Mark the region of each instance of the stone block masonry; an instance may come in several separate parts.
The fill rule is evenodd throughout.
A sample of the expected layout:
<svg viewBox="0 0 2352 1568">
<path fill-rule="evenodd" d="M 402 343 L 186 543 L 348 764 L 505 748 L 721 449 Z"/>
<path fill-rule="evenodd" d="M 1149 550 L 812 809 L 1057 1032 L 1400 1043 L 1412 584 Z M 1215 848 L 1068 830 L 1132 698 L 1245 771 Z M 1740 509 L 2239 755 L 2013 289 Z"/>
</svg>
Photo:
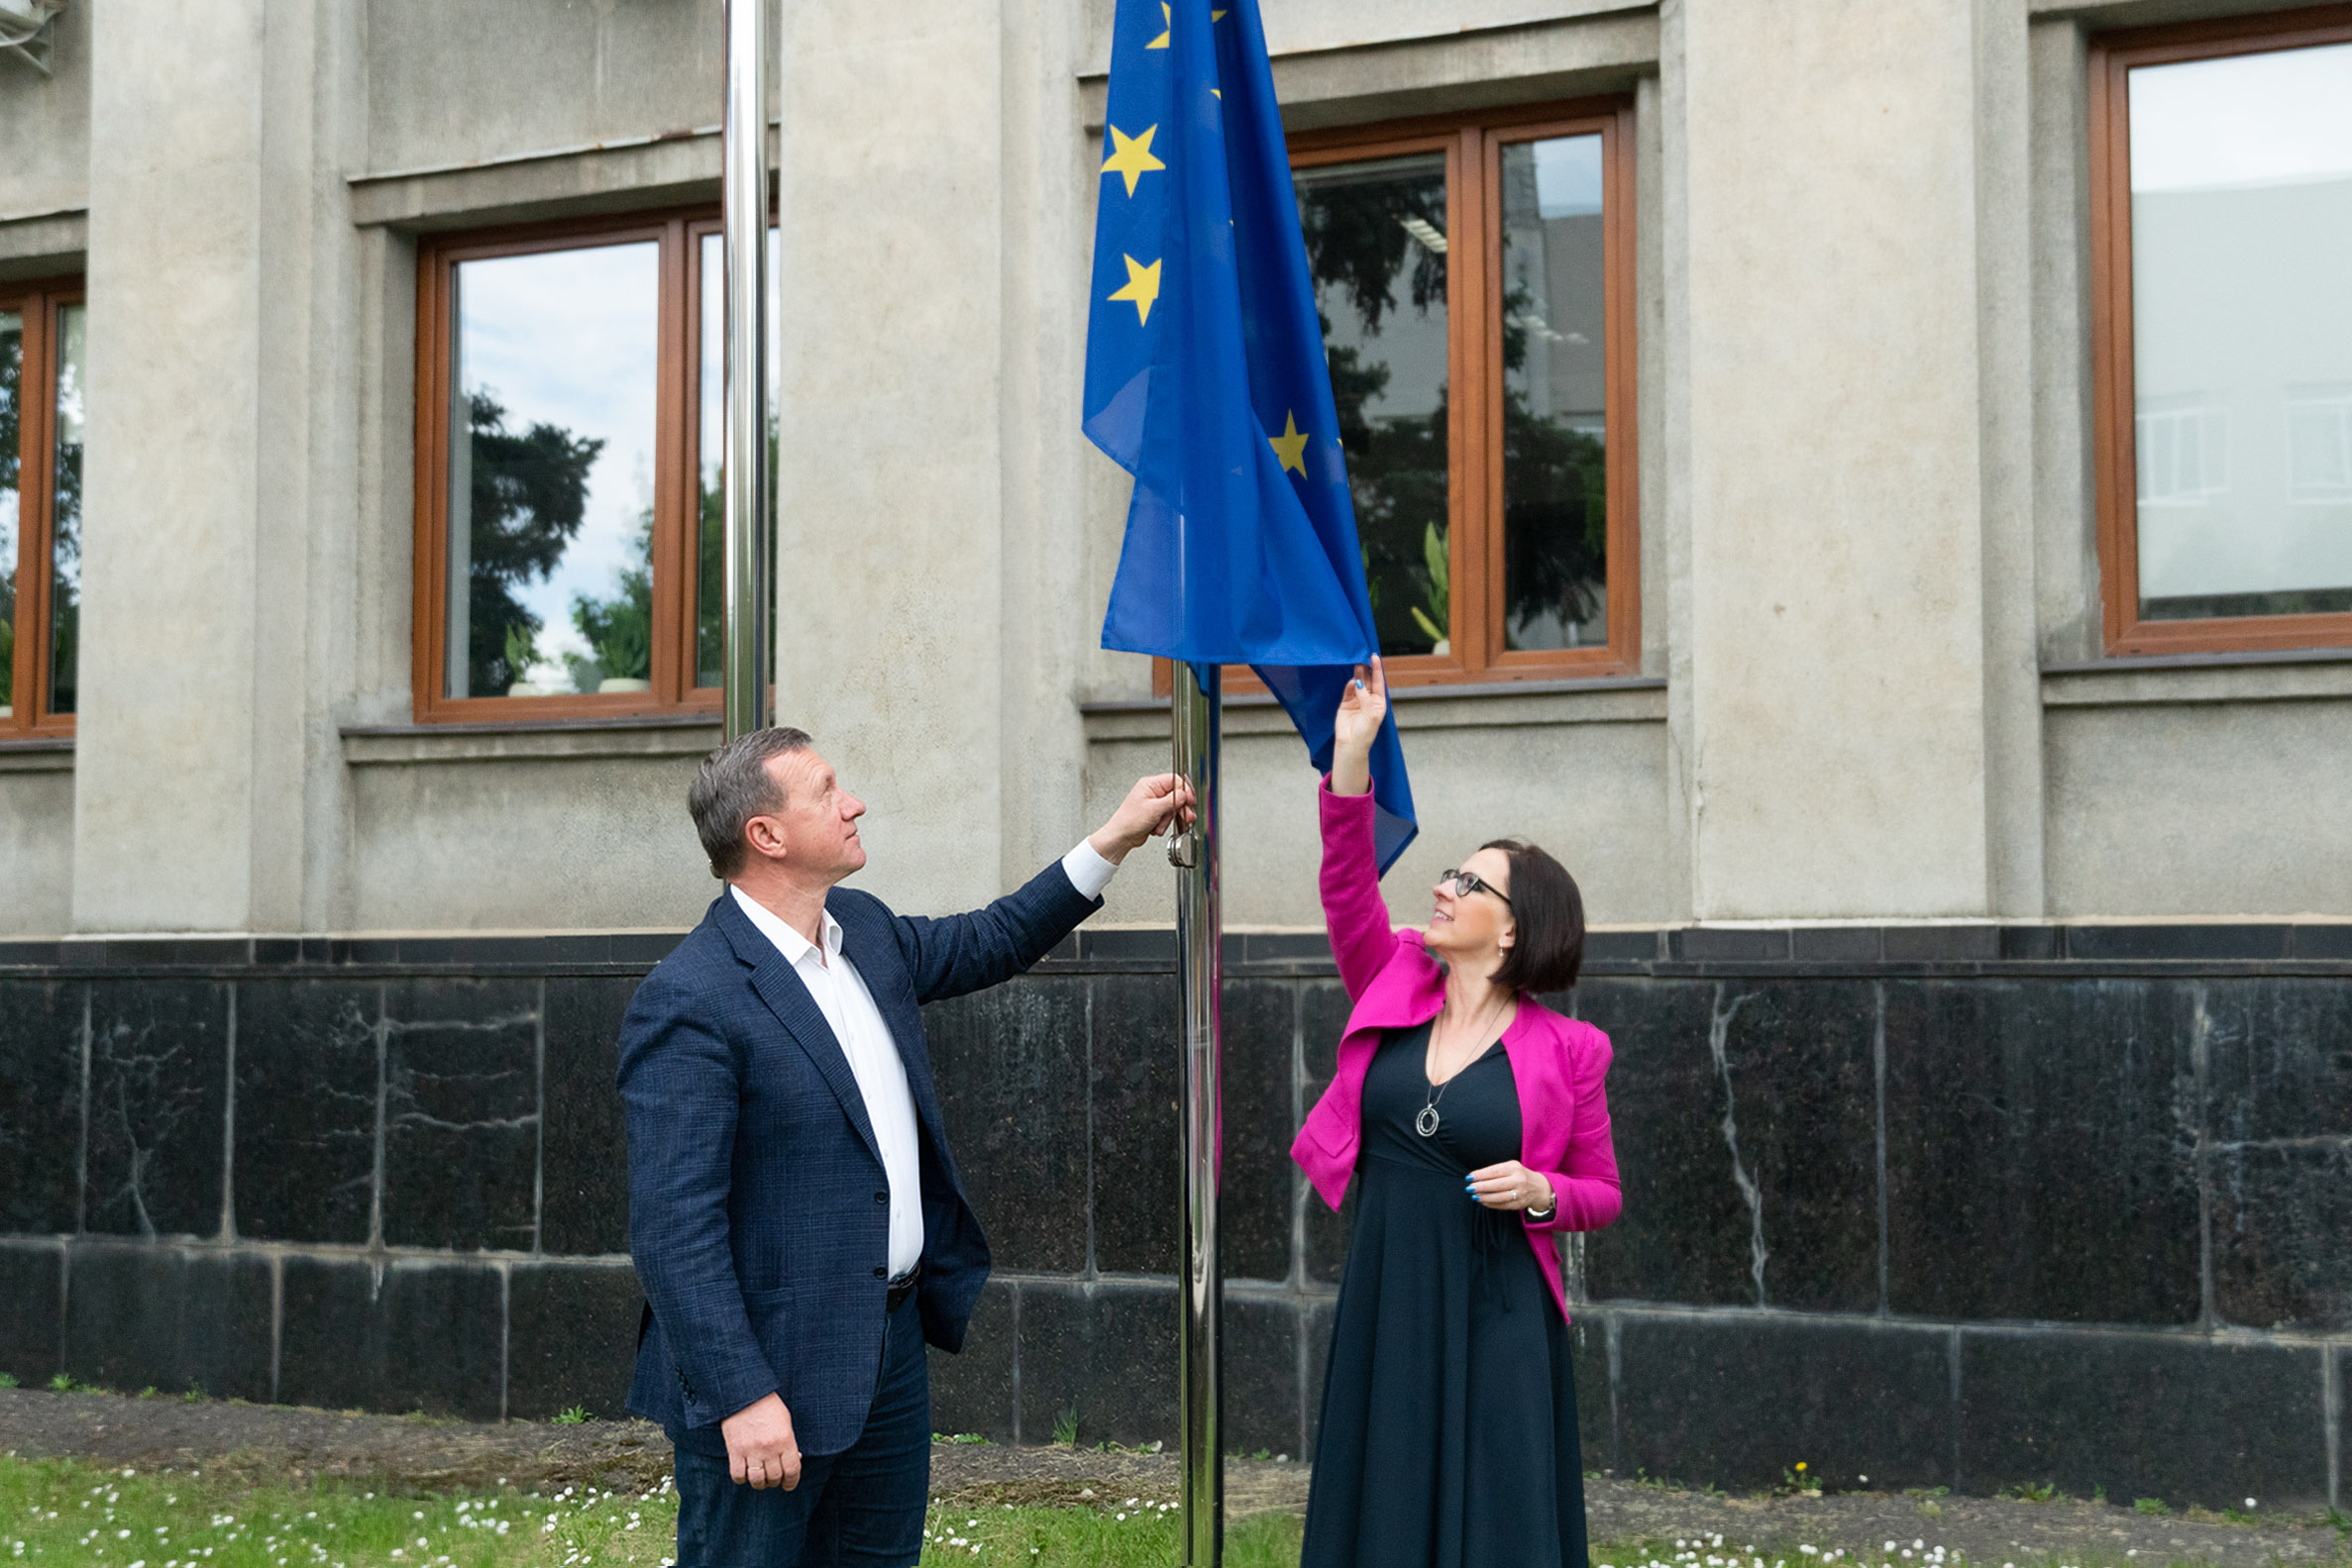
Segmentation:
<svg viewBox="0 0 2352 1568">
<path fill-rule="evenodd" d="M 1830 1486 L 1945 1486 L 1981 1494 L 2026 1481 L 2189 1504 L 2340 1505 L 2352 1337 L 2352 944 L 2341 924 L 1690 928 L 1596 933 L 1583 985 L 1553 1001 L 1608 1030 L 1625 1219 L 1563 1248 L 1588 1466 L 1736 1488 L 1772 1484 L 1800 1457 Z M 59 1374 L 108 1387 L 487 1418 L 620 1411 L 642 1302 L 627 1258 L 625 1150 L 613 1075 L 626 1000 L 675 936 L 0 943 L 0 1367 L 30 1385 Z M 1174 1437 L 1178 1182 L 1172 943 L 1164 931 L 1082 932 L 1024 980 L 928 1009 L 932 1053 L 959 1157 L 999 1259 L 963 1357 L 935 1356 L 935 1424 L 1006 1441 L 1144 1442 Z M 1225 1220 L 1229 1416 L 1234 1447 L 1310 1457 L 1348 1215 L 1327 1212 L 1287 1161 L 1294 1128 L 1329 1077 L 1348 1006 L 1319 936 L 1246 934 L 1228 938 Z"/>
</svg>

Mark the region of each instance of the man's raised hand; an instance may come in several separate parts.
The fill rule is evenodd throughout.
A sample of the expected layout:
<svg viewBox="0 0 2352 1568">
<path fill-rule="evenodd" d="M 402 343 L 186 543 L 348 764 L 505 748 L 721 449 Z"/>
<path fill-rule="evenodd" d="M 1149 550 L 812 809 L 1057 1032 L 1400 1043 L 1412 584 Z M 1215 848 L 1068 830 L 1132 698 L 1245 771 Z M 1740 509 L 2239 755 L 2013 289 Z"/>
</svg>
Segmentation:
<svg viewBox="0 0 2352 1568">
<path fill-rule="evenodd" d="M 780 1487 L 788 1491 L 796 1489 L 802 1478 L 802 1463 L 790 1413 L 779 1396 L 773 1393 L 721 1421 L 733 1481 L 759 1489 Z"/>
<path fill-rule="evenodd" d="M 1193 819 L 1194 794 L 1188 782 L 1180 774 L 1168 773 L 1145 777 L 1137 782 L 1108 821 L 1089 838 L 1089 845 L 1104 859 L 1117 865 L 1126 853 L 1174 825 L 1188 827 Z"/>
</svg>

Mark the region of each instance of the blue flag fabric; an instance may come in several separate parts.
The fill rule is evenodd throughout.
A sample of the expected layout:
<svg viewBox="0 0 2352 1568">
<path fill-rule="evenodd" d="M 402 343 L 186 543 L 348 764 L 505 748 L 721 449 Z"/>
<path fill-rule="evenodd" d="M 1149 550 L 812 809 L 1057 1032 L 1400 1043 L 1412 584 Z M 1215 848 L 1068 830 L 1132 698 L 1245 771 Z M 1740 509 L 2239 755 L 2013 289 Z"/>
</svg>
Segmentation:
<svg viewBox="0 0 2352 1568">
<path fill-rule="evenodd" d="M 1256 0 L 1118 0 L 1110 80 L 1087 353 L 1084 433 L 1135 478 L 1123 551 L 1105 624 L 1102 646 L 1195 664 L 1250 664 L 1284 706 L 1320 771 L 1331 766 L 1334 712 L 1353 670 L 1377 645 L 1318 314 Z M 1385 871 L 1418 831 L 1393 710 L 1372 751 L 1378 864 Z"/>
</svg>

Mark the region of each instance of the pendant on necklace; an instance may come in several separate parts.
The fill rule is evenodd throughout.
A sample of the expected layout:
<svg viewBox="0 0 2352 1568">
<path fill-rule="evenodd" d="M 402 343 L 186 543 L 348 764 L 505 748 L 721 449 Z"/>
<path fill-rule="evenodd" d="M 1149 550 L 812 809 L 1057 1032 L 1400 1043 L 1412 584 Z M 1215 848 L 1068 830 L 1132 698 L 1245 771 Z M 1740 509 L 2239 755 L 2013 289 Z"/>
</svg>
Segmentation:
<svg viewBox="0 0 2352 1568">
<path fill-rule="evenodd" d="M 1440 1124 L 1440 1114 L 1435 1104 L 1427 1104 L 1415 1119 L 1415 1126 L 1418 1133 L 1425 1138 L 1434 1136 Z"/>
</svg>

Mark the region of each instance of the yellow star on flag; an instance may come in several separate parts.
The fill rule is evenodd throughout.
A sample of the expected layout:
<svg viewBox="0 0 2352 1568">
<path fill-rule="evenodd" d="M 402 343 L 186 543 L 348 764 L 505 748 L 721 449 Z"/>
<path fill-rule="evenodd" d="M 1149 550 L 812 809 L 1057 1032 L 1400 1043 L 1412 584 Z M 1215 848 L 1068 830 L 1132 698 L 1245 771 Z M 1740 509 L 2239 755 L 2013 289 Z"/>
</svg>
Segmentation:
<svg viewBox="0 0 2352 1568">
<path fill-rule="evenodd" d="M 1267 438 L 1284 470 L 1296 470 L 1303 478 L 1306 474 L 1303 456 L 1310 438 L 1296 429 L 1294 412 L 1286 411 L 1286 429 L 1282 436 Z"/>
<path fill-rule="evenodd" d="M 1150 149 L 1157 127 L 1153 125 L 1135 137 L 1129 137 L 1115 126 L 1109 128 L 1116 152 L 1103 163 L 1102 172 L 1117 172 L 1123 177 L 1126 195 L 1133 197 L 1141 173 L 1166 169 L 1166 164 L 1151 154 Z"/>
<path fill-rule="evenodd" d="M 1111 301 L 1127 301 L 1136 305 L 1140 325 L 1147 325 L 1149 313 L 1159 291 L 1161 261 L 1156 261 L 1146 265 L 1123 254 L 1128 276 L 1127 283 L 1107 298 Z"/>
<path fill-rule="evenodd" d="M 1172 29 L 1172 9 L 1166 0 L 1161 5 L 1164 28 L 1163 32 L 1144 46 L 1148 50 L 1163 50 L 1169 48 Z"/>
</svg>

